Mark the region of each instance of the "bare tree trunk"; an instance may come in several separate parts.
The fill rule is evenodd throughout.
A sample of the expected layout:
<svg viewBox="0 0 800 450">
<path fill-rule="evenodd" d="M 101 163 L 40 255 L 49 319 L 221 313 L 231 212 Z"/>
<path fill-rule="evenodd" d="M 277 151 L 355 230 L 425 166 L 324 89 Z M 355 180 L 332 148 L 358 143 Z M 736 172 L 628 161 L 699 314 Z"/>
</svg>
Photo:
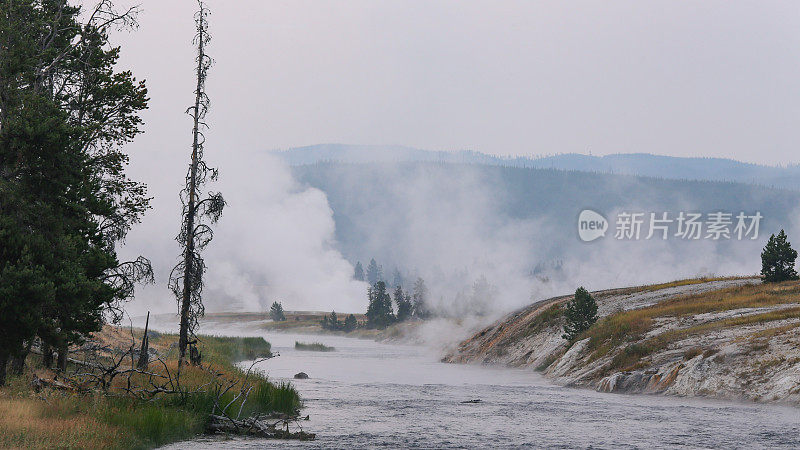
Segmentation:
<svg viewBox="0 0 800 450">
<path fill-rule="evenodd" d="M 54 356 L 52 347 L 47 343 L 42 343 L 43 366 L 48 369 L 52 367 L 53 363 L 53 358 Z"/>
<path fill-rule="evenodd" d="M 148 311 L 147 315 L 146 324 L 142 341 L 139 358 L 137 364 L 137 369 L 147 369 L 149 362 L 149 339 L 148 334 L 149 322 L 149 318 L 150 312 Z"/>
<path fill-rule="evenodd" d="M 22 375 L 23 373 L 26 359 L 32 347 L 33 343 L 33 339 L 30 339 L 18 355 L 15 355 L 11 360 L 10 372 L 15 375 Z"/>
<path fill-rule="evenodd" d="M 64 372 L 67 370 L 68 352 L 68 344 L 64 344 L 59 346 L 58 350 L 57 367 L 58 370 Z"/>
<path fill-rule="evenodd" d="M 182 298 L 179 343 L 180 354 L 179 359 L 179 366 L 183 365 L 185 359 L 188 342 L 189 318 L 194 279 L 193 272 L 196 268 L 194 262 L 195 241 L 194 226 L 196 200 L 198 155 L 200 113 L 201 101 L 203 93 L 203 67 L 205 55 L 204 51 L 204 27 L 202 23 L 198 28 L 199 37 L 198 42 L 198 58 L 196 95 L 193 119 L 193 146 L 192 153 L 188 204 L 187 208 L 186 229 L 186 245 L 184 255 L 183 294 Z M 200 21 L 205 20 L 201 10 Z"/>
<path fill-rule="evenodd" d="M 9 352 L 0 349 L 0 386 L 4 386 L 6 381 L 6 369 L 9 358 Z"/>
<path fill-rule="evenodd" d="M 181 260 L 175 267 L 170 275 L 170 288 L 178 300 L 180 318 L 179 341 L 179 368 L 186 362 L 188 357 L 187 350 L 204 310 L 201 297 L 205 264 L 200 254 L 203 249 L 212 239 L 213 233 L 209 225 L 203 222 L 204 218 L 215 224 L 221 215 L 225 205 L 225 201 L 220 193 L 210 193 L 204 196 L 202 188 L 209 176 L 212 181 L 217 179 L 218 173 L 216 169 L 209 168 L 203 160 L 203 152 L 205 139 L 202 130 L 208 128 L 204 120 L 208 107 L 208 98 L 205 93 L 205 84 L 206 74 L 211 64 L 211 60 L 205 53 L 210 37 L 207 31 L 207 20 L 208 10 L 202 0 L 198 0 L 199 10 L 195 16 L 197 34 L 193 43 L 197 45 L 197 59 L 195 99 L 194 105 L 187 110 L 193 120 L 193 136 L 191 162 L 180 197 L 183 206 L 181 231 L 178 237 L 182 250 Z"/>
</svg>

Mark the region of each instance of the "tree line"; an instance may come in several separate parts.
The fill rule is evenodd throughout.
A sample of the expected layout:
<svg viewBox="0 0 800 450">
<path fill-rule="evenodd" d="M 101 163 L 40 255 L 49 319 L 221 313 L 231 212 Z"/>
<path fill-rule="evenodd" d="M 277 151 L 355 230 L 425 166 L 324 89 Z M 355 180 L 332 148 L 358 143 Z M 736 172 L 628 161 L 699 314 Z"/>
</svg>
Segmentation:
<svg viewBox="0 0 800 450">
<path fill-rule="evenodd" d="M 400 284 L 396 285 L 393 294 L 389 294 L 385 281 L 379 280 L 367 290 L 368 307 L 365 314 L 366 320 L 360 323 L 353 314 L 348 315 L 343 321 L 339 319 L 335 311 L 323 317 L 321 325 L 325 330 L 350 332 L 358 328 L 375 329 L 383 329 L 393 324 L 414 319 L 424 320 L 433 317 L 428 302 L 428 289 L 423 279 L 418 277 L 410 294 L 405 292 Z"/>
</svg>

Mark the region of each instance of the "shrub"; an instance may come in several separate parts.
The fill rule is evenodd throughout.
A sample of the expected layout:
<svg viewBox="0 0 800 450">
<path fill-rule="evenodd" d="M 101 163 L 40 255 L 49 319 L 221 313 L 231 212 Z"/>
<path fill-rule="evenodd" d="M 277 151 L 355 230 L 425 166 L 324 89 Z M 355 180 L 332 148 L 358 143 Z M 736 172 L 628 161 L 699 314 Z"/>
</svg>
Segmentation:
<svg viewBox="0 0 800 450">
<path fill-rule="evenodd" d="M 564 331 L 563 338 L 572 341 L 579 335 L 590 328 L 597 320 L 597 304 L 594 299 L 584 287 L 581 287 L 576 290 L 574 298 L 567 303 L 564 313 L 567 322 L 564 327 Z"/>
<path fill-rule="evenodd" d="M 280 302 L 275 301 L 271 306 L 270 311 L 270 318 L 276 322 L 285 321 L 286 319 L 282 305 Z"/>
<path fill-rule="evenodd" d="M 782 230 L 776 235 L 771 235 L 761 254 L 762 262 L 762 267 L 761 274 L 764 282 L 778 282 L 798 279 L 798 275 L 794 268 L 796 259 L 798 254 L 791 246 L 787 239 L 786 233 Z"/>
</svg>

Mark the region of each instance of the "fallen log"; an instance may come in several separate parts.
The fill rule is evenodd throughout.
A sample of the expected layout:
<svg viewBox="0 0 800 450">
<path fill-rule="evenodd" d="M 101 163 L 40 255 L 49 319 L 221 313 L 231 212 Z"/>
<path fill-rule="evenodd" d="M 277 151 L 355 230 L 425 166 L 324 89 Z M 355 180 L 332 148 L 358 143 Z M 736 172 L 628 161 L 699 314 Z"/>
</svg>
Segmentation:
<svg viewBox="0 0 800 450">
<path fill-rule="evenodd" d="M 77 391 L 80 389 L 68 383 L 55 379 L 51 379 L 39 378 L 35 373 L 31 382 L 31 386 L 35 392 L 39 392 L 44 389 L 47 388 L 66 391 Z"/>
<path fill-rule="evenodd" d="M 208 423 L 206 426 L 206 433 L 211 434 L 223 433 L 244 435 L 272 439 L 282 439 L 315 440 L 315 433 L 308 433 L 301 430 L 295 432 L 289 431 L 289 422 L 298 418 L 288 416 L 284 414 L 278 414 L 279 415 L 266 416 L 243 419 L 233 419 L 228 417 L 216 415 L 210 415 Z"/>
</svg>

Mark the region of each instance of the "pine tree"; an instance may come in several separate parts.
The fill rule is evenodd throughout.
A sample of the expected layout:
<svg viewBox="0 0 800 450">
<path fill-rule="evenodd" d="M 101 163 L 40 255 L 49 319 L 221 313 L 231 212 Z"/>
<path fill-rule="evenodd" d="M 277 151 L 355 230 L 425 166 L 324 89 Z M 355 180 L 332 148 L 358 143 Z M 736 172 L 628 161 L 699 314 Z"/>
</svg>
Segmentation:
<svg viewBox="0 0 800 450">
<path fill-rule="evenodd" d="M 762 262 L 762 267 L 761 274 L 764 282 L 778 282 L 798 279 L 798 275 L 795 269 L 795 264 L 798 254 L 791 246 L 787 239 L 786 233 L 782 230 L 776 235 L 771 235 L 761 254 Z"/>
<path fill-rule="evenodd" d="M 584 287 L 580 287 L 576 290 L 574 298 L 567 303 L 565 311 L 565 315 L 567 322 L 564 327 L 564 333 L 561 338 L 571 341 L 588 329 L 597 321 L 597 304 L 594 299 Z"/>
<path fill-rule="evenodd" d="M 356 317 L 352 314 L 351 314 L 346 317 L 346 318 L 344 322 L 343 329 L 343 331 L 348 332 L 354 331 L 357 327 L 358 325 Z"/>
<path fill-rule="evenodd" d="M 366 276 L 367 280 L 371 286 L 374 286 L 378 281 L 382 281 L 383 276 L 382 272 L 382 268 L 377 264 L 374 258 L 371 259 L 367 269 Z"/>
<path fill-rule="evenodd" d="M 270 318 L 274 321 L 278 322 L 281 321 L 285 321 L 286 319 L 282 305 L 280 302 L 275 301 L 271 306 L 270 311 Z"/>
<path fill-rule="evenodd" d="M 395 318 L 392 306 L 392 298 L 386 290 L 385 282 L 379 281 L 368 291 L 369 303 L 366 315 L 367 317 L 367 326 L 371 328 L 385 328 L 394 322 Z"/>
<path fill-rule="evenodd" d="M 428 303 L 428 290 L 423 279 L 422 278 L 418 278 L 415 283 L 413 288 L 412 299 L 413 304 L 412 307 L 412 316 L 423 319 L 429 318 L 431 315 L 430 309 Z"/>
<path fill-rule="evenodd" d="M 358 261 L 355 267 L 354 272 L 354 279 L 360 281 L 365 281 L 365 275 L 364 270 L 360 261 Z"/>
<path fill-rule="evenodd" d="M 401 286 L 398 285 L 395 290 L 394 295 L 394 300 L 397 306 L 397 321 L 400 322 L 407 320 L 411 318 L 412 312 L 412 306 L 411 297 L 405 294 L 404 293 Z"/>
<path fill-rule="evenodd" d="M 398 268 L 395 268 L 393 274 L 393 286 L 395 287 L 402 286 L 404 281 L 401 273 Z"/>
<path fill-rule="evenodd" d="M 332 331 L 345 330 L 346 320 L 344 323 L 338 319 L 338 315 L 333 310 L 330 315 L 325 315 L 321 321 L 321 325 L 323 329 Z"/>
<path fill-rule="evenodd" d="M 135 9 L 118 15 L 108 2 L 102 2 L 92 11 L 84 11 L 60 1 L 48 2 L 17 0 L 0 7 L 0 189 L 0 315 L 0 367 L 10 351 L 21 359 L 35 334 L 45 346 L 59 349 L 59 367 L 66 368 L 66 346 L 81 342 L 90 332 L 99 330 L 106 318 L 121 321 L 123 302 L 132 296 L 135 283 L 152 280 L 152 270 L 146 258 L 120 263 L 115 246 L 150 206 L 144 185 L 131 180 L 124 174 L 128 158 L 121 147 L 141 132 L 139 112 L 147 107 L 147 89 L 128 72 L 116 70 L 120 49 L 109 44 L 109 29 L 135 25 Z"/>
</svg>

